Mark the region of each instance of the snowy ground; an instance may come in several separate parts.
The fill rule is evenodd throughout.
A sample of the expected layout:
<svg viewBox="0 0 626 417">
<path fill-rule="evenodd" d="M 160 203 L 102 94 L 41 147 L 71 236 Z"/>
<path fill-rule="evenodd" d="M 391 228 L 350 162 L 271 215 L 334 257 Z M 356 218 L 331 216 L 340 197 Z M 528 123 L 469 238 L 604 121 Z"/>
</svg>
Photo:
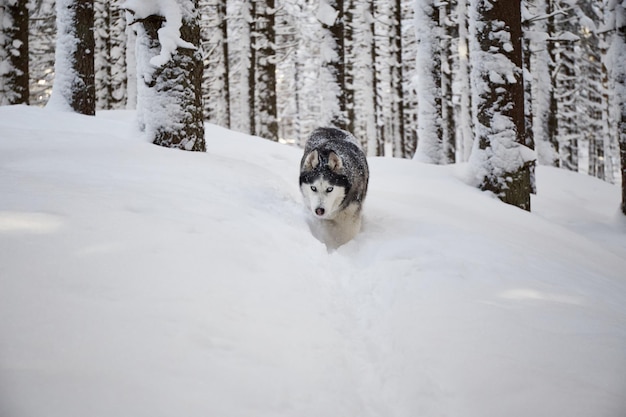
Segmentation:
<svg viewBox="0 0 626 417">
<path fill-rule="evenodd" d="M 615 186 L 578 174 L 540 167 L 532 214 L 506 205 L 464 184 L 462 166 L 429 166 L 406 160 L 370 158 L 371 177 L 364 230 L 355 240 L 331 253 L 309 233 L 297 186 L 300 150 L 208 125 L 206 155 L 161 148 L 140 139 L 127 112 L 102 113 L 96 118 L 20 106 L 0 108 L 0 417 L 187 417 L 228 416 L 359 417 L 503 417 L 622 417 L 626 415 L 626 221 L 618 214 L 619 190 Z"/>
</svg>

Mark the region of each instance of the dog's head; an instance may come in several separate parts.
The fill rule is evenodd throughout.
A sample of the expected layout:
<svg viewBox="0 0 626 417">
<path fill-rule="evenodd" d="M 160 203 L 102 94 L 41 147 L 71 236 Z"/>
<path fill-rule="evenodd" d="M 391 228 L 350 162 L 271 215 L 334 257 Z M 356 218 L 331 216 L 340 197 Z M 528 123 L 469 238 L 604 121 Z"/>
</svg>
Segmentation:
<svg viewBox="0 0 626 417">
<path fill-rule="evenodd" d="M 324 219 L 333 219 L 342 208 L 341 206 L 350 188 L 347 177 L 343 173 L 343 163 L 339 155 L 332 151 L 326 153 L 322 153 L 317 150 L 314 150 L 303 158 L 300 179 L 300 188 L 306 205 L 317 218 Z"/>
</svg>

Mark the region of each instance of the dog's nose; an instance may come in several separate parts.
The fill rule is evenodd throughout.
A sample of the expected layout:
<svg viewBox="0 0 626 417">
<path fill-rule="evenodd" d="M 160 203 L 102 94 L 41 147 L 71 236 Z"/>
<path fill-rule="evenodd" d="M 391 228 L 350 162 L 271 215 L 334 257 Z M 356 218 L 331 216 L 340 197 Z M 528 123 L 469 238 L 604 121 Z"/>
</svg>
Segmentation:
<svg viewBox="0 0 626 417">
<path fill-rule="evenodd" d="M 320 207 L 318 207 L 315 211 L 315 213 L 319 216 L 323 216 L 325 212 L 325 209 Z"/>
</svg>

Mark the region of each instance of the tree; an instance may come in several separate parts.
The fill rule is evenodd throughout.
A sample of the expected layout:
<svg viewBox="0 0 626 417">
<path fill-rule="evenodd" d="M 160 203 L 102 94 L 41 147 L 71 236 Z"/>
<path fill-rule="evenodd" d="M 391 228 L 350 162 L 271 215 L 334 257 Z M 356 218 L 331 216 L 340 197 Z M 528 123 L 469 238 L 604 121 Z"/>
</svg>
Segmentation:
<svg viewBox="0 0 626 417">
<path fill-rule="evenodd" d="M 415 13 L 417 41 L 417 70 L 418 84 L 417 88 L 418 100 L 418 139 L 417 148 L 414 158 L 418 161 L 436 164 L 443 163 L 443 136 L 441 76 L 442 72 L 441 65 L 440 41 L 441 37 L 439 24 L 440 20 L 440 11 L 437 0 L 415 0 Z"/>
<path fill-rule="evenodd" d="M 608 0 L 608 10 L 613 13 L 613 21 L 611 26 L 614 31 L 613 40 L 610 53 L 611 57 L 610 64 L 613 82 L 615 86 L 615 96 L 619 110 L 618 112 L 617 129 L 619 137 L 622 185 L 622 197 L 621 210 L 626 216 L 626 60 L 623 58 L 626 57 L 626 6 L 623 2 L 616 0 Z"/>
<path fill-rule="evenodd" d="M 457 18 L 458 36 L 459 36 L 457 49 L 458 53 L 458 69 L 454 79 L 453 85 L 457 85 L 458 104 L 456 128 L 459 136 L 458 145 L 459 149 L 457 153 L 460 161 L 467 161 L 470 157 L 474 139 L 473 130 L 473 123 L 471 97 L 470 66 L 469 64 L 470 56 L 468 44 L 469 37 L 468 32 L 467 0 L 462 0 L 457 3 Z"/>
<path fill-rule="evenodd" d="M 204 115 L 206 120 L 225 127 L 230 128 L 231 124 L 230 97 L 230 85 L 229 78 L 230 70 L 227 13 L 227 0 L 212 1 L 208 0 L 200 0 L 201 18 L 200 22 L 204 61 L 203 88 Z"/>
<path fill-rule="evenodd" d="M 529 16 L 525 23 L 525 35 L 528 40 L 527 54 L 530 61 L 530 68 L 528 81 L 530 85 L 532 100 L 533 136 L 537 152 L 539 164 L 554 166 L 559 166 L 558 143 L 556 133 L 557 128 L 556 109 L 557 104 L 551 75 L 555 72 L 554 52 L 555 42 L 551 40 L 556 37 L 555 32 L 555 13 L 559 14 L 562 12 L 551 10 L 555 2 L 547 0 L 526 1 L 529 11 Z"/>
<path fill-rule="evenodd" d="M 522 68 L 522 50 L 521 5 L 520 0 L 501 1 L 485 0 L 470 0 L 470 18 L 473 104 L 475 108 L 476 126 L 476 137 L 470 161 L 481 190 L 492 192 L 503 201 L 526 210 L 530 210 L 530 175 L 527 163 L 533 160 L 533 152 L 524 145 L 525 138 L 524 95 Z"/>
<path fill-rule="evenodd" d="M 156 4 L 149 0 L 127 1 L 126 6 L 133 17 L 132 25 L 136 25 L 138 92 L 138 114 L 140 125 L 153 143 L 162 146 L 193 151 L 205 151 L 203 112 L 201 92 L 202 62 L 199 50 L 200 36 L 196 4 L 193 0 L 164 0 Z"/>
<path fill-rule="evenodd" d="M 257 135 L 274 141 L 278 140 L 277 107 L 276 84 L 275 17 L 275 11 L 274 0 L 254 0 L 252 21 L 254 25 L 254 30 L 252 34 L 252 47 L 255 53 L 255 60 L 250 63 L 256 67 L 253 93 L 253 100 L 256 117 L 255 123 L 257 127 L 255 131 Z"/>
<path fill-rule="evenodd" d="M 327 71 L 329 92 L 325 106 L 329 109 L 330 123 L 337 128 L 343 129 L 347 129 L 347 119 L 345 89 L 345 66 L 344 59 L 345 55 L 344 32 L 344 0 L 321 0 L 320 3 L 317 16 L 324 29 L 323 42 L 322 50 L 321 48 L 323 67 Z"/>
<path fill-rule="evenodd" d="M 55 57 L 55 77 L 52 94 L 49 103 L 60 108 L 71 110 L 86 115 L 95 115 L 95 88 L 94 57 L 95 43 L 93 30 L 94 18 L 94 5 L 93 0 L 57 0 L 57 37 Z"/>
<path fill-rule="evenodd" d="M 391 70 L 390 84 L 391 90 L 392 120 L 393 156 L 398 157 L 404 157 L 406 154 L 405 144 L 404 119 L 404 106 L 405 102 L 404 95 L 403 59 L 402 34 L 402 7 L 401 0 L 395 0 L 391 6 L 393 13 L 391 17 L 391 34 L 390 38 Z"/>
<path fill-rule="evenodd" d="M 123 10 L 113 4 L 111 0 L 99 0 L 95 2 L 94 15 L 95 22 L 94 26 L 95 44 L 96 51 L 94 59 L 95 67 L 96 109 L 120 109 L 126 107 L 127 99 L 126 36 L 125 31 L 126 24 Z"/>
<path fill-rule="evenodd" d="M 2 14 L 0 21 L 0 105 L 11 104 L 29 104 L 29 66 L 28 17 L 27 0 L 1 0 L 0 7 Z"/>
<path fill-rule="evenodd" d="M 30 105 L 43 106 L 48 102 L 52 89 L 52 85 L 54 77 L 54 64 L 56 33 L 56 17 L 54 0 L 31 0 L 30 5 L 29 40 L 29 49 Z"/>
</svg>

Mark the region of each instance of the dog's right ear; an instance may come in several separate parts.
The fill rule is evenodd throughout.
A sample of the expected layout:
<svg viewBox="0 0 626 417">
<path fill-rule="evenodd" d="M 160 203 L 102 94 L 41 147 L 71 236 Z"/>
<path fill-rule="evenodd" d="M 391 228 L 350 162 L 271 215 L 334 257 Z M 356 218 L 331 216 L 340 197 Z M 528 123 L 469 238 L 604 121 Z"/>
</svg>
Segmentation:
<svg viewBox="0 0 626 417">
<path fill-rule="evenodd" d="M 305 171 L 309 171 L 317 167 L 319 163 L 319 155 L 317 150 L 313 150 L 306 158 L 303 167 Z"/>
</svg>

